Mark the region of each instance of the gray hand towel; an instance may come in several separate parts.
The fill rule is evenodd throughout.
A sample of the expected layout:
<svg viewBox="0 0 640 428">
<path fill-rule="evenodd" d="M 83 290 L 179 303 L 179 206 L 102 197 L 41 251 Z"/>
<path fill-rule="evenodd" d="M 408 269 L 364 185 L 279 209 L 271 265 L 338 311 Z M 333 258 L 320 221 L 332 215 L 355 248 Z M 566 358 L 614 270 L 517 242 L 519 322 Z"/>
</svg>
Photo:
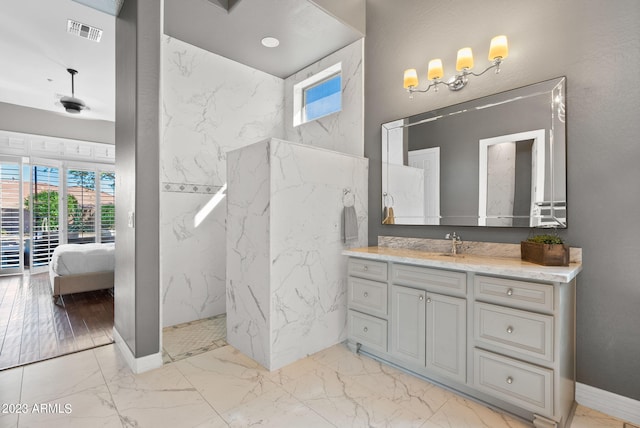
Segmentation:
<svg viewBox="0 0 640 428">
<path fill-rule="evenodd" d="M 354 206 L 345 206 L 343 209 L 343 242 L 345 242 L 358 239 L 358 232 L 357 215 Z"/>
</svg>

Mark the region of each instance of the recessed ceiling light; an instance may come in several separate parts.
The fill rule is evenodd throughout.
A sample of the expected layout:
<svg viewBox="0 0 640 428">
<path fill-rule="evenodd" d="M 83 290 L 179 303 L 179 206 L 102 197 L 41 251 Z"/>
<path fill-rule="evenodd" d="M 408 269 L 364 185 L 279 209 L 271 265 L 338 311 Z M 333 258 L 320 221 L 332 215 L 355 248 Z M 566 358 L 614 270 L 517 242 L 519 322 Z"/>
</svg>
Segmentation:
<svg viewBox="0 0 640 428">
<path fill-rule="evenodd" d="M 280 42 L 277 38 L 271 37 L 266 37 L 261 40 L 262 45 L 269 48 L 273 48 L 277 47 L 280 43 Z"/>
</svg>

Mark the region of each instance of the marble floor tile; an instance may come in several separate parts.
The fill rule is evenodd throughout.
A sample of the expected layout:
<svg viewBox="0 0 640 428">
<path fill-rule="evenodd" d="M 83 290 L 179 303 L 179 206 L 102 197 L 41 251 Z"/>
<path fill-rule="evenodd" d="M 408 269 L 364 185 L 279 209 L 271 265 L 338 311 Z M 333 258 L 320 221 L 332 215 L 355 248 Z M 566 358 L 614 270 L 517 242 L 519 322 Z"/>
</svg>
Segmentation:
<svg viewBox="0 0 640 428">
<path fill-rule="evenodd" d="M 229 345 L 179 361 L 142 374 L 133 374 L 113 344 L 103 347 L 19 368 L 0 371 L 0 402 L 16 402 L 47 405 L 48 413 L 37 413 L 0 415 L 0 428 L 105 426 L 110 427 L 193 427 L 212 428 L 253 426 L 287 428 L 339 427 L 504 428 L 522 428 L 530 425 L 364 356 L 354 354 L 342 345 L 337 345 L 270 373 Z M 570 428 L 626 428 L 623 421 L 578 405 Z M 63 414 L 65 403 L 71 406 L 71 413 Z"/>
<path fill-rule="evenodd" d="M 578 405 L 575 412 L 571 425 L 571 428 L 626 428 L 623 421 L 617 419 L 592 409 Z"/>
<path fill-rule="evenodd" d="M 429 418 L 435 413 L 448 401 L 455 396 L 452 392 L 423 380 L 397 370 L 382 364 L 380 373 L 368 375 L 362 375 L 350 376 L 354 381 L 373 391 L 378 395 L 387 399 L 416 413 L 425 418 Z"/>
<path fill-rule="evenodd" d="M 344 375 L 357 376 L 359 375 L 364 376 L 381 373 L 381 369 L 382 363 L 369 357 L 359 354 L 355 354 L 345 345 L 339 344 L 311 356 L 312 359 Z M 400 372 L 386 365 L 389 370 L 394 370 Z"/>
<path fill-rule="evenodd" d="M 371 390 L 376 394 L 419 414 L 424 418 L 428 418 L 432 415 L 449 399 L 455 394 L 366 356 L 352 353 L 345 345 L 337 345 L 311 357 L 314 359 L 343 375 L 343 379 L 350 379 Z"/>
<path fill-rule="evenodd" d="M 27 403 L 43 403 L 49 400 L 67 396 L 104 384 L 104 380 L 100 368 L 92 350 L 89 350 L 33 364 L 24 367 L 21 401 Z"/>
<path fill-rule="evenodd" d="M 93 349 L 96 360 L 97 360 L 105 382 L 110 383 L 114 382 L 121 378 L 129 376 L 133 373 L 114 343 L 113 344 Z"/>
<path fill-rule="evenodd" d="M 16 368 L 0 371 L 0 404 L 8 404 L 12 403 L 16 404 L 21 402 L 20 400 L 23 376 L 23 367 Z M 18 414 L 14 412 L 9 412 L 9 409 L 6 409 L 8 413 L 0 413 L 0 428 L 16 427 L 18 423 Z"/>
<path fill-rule="evenodd" d="M 307 428 L 313 428 L 336 427 L 281 388 L 276 388 L 254 399 L 223 414 L 224 419 L 228 422 L 230 427 L 244 428 L 249 427 L 271 427 L 275 428 L 303 426 Z"/>
<path fill-rule="evenodd" d="M 35 407 L 28 413 L 20 416 L 19 427 L 41 427 L 45 428 L 54 427 L 84 428 L 89 427 L 122 428 L 123 426 L 108 389 L 104 384 L 95 387 L 78 391 L 66 396 L 48 400 L 38 411 Z"/>
<path fill-rule="evenodd" d="M 272 372 L 267 372 L 264 376 L 273 382 L 281 386 L 296 380 L 305 375 L 313 370 L 323 366 L 318 362 L 311 358 L 304 358 Z"/>
<path fill-rule="evenodd" d="M 2 386 L 0 389 L 0 403 L 18 403 L 20 399 L 21 390 L 23 374 L 23 367 L 16 368 L 0 371 L 0 385 Z"/>
<path fill-rule="evenodd" d="M 119 377 L 114 381 L 107 384 L 125 427 L 193 427 L 200 426 L 223 427 L 228 426 L 218 414 L 204 399 L 193 386 L 174 365 L 166 365 L 160 368 L 140 374 L 133 374 Z"/>
<path fill-rule="evenodd" d="M 213 407 L 217 412 L 224 413 L 239 405 L 246 403 L 263 394 L 277 388 L 276 384 L 268 379 L 268 371 L 249 358 L 230 346 L 226 346 L 218 349 L 173 363 L 180 371 Z"/>
<path fill-rule="evenodd" d="M 18 415 L 16 414 L 7 414 L 5 415 L 0 415 L 0 428 L 14 428 L 18 427 Z"/>
<path fill-rule="evenodd" d="M 426 419 L 409 410 L 375 394 L 370 390 L 360 385 L 347 376 L 343 375 L 325 366 L 312 371 L 292 382 L 286 384 L 282 387 L 327 420 L 338 427 L 399 427 L 419 427 L 425 423 Z"/>
<path fill-rule="evenodd" d="M 423 428 L 439 428 L 443 427 L 452 428 L 523 428 L 530 427 L 530 425 L 505 414 L 494 411 L 489 408 L 454 394 L 427 422 Z"/>
</svg>

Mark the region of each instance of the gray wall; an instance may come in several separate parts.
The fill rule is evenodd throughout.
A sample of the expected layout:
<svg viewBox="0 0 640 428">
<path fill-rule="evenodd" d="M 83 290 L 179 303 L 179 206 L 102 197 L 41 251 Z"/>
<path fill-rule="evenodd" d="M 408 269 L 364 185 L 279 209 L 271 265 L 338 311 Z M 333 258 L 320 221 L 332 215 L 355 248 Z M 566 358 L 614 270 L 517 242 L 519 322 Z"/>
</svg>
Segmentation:
<svg viewBox="0 0 640 428">
<path fill-rule="evenodd" d="M 85 119 L 76 118 L 60 111 L 60 113 L 0 102 L 0 129 L 8 131 L 65 138 L 103 143 L 114 144 L 115 123 L 110 121 Z"/>
<path fill-rule="evenodd" d="M 117 236 L 115 282 L 115 327 L 136 358 L 160 352 L 159 281 L 159 118 L 161 34 L 161 2 L 137 0 L 128 0 L 124 5 L 116 22 L 116 173 L 117 181 L 116 206 L 116 230 Z M 128 227 L 128 212 L 135 212 L 135 228 Z"/>
<path fill-rule="evenodd" d="M 637 118 L 640 86 L 624 77 L 640 67 L 640 8 L 637 0 L 565 0 L 487 0 L 483 2 L 404 0 L 400 4 L 386 0 L 369 0 L 367 4 L 367 35 L 365 53 L 365 156 L 370 158 L 369 243 L 375 246 L 378 235 L 442 238 L 450 227 L 381 225 L 380 124 L 391 120 L 563 75 L 567 77 L 568 229 L 560 233 L 571 245 L 584 248 L 584 271 L 578 276 L 577 299 L 577 376 L 579 382 L 638 400 L 640 396 L 640 310 L 639 263 L 640 199 L 638 195 L 640 147 L 637 142 L 640 126 Z M 457 49 L 466 46 L 473 47 L 478 70 L 485 63 L 490 39 L 497 34 L 509 35 L 510 53 L 497 77 L 491 72 L 472 80 L 468 87 L 457 93 L 443 90 L 437 93 L 418 94 L 410 101 L 401 86 L 403 69 L 415 66 L 424 77 L 429 58 L 442 57 L 446 76 L 453 74 Z M 455 230 L 466 240 L 516 243 L 527 236 L 528 229 L 461 227 Z"/>
</svg>

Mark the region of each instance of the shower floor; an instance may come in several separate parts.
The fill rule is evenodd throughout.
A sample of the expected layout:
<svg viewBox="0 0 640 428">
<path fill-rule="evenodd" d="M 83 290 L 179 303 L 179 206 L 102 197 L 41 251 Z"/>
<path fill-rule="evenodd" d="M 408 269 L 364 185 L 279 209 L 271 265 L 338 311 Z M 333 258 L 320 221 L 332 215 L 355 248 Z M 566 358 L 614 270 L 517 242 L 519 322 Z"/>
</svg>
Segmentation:
<svg viewBox="0 0 640 428">
<path fill-rule="evenodd" d="M 226 314 L 222 314 L 213 317 L 180 324 L 163 329 L 163 360 L 164 364 L 180 360 L 212 350 L 226 345 Z"/>
</svg>

